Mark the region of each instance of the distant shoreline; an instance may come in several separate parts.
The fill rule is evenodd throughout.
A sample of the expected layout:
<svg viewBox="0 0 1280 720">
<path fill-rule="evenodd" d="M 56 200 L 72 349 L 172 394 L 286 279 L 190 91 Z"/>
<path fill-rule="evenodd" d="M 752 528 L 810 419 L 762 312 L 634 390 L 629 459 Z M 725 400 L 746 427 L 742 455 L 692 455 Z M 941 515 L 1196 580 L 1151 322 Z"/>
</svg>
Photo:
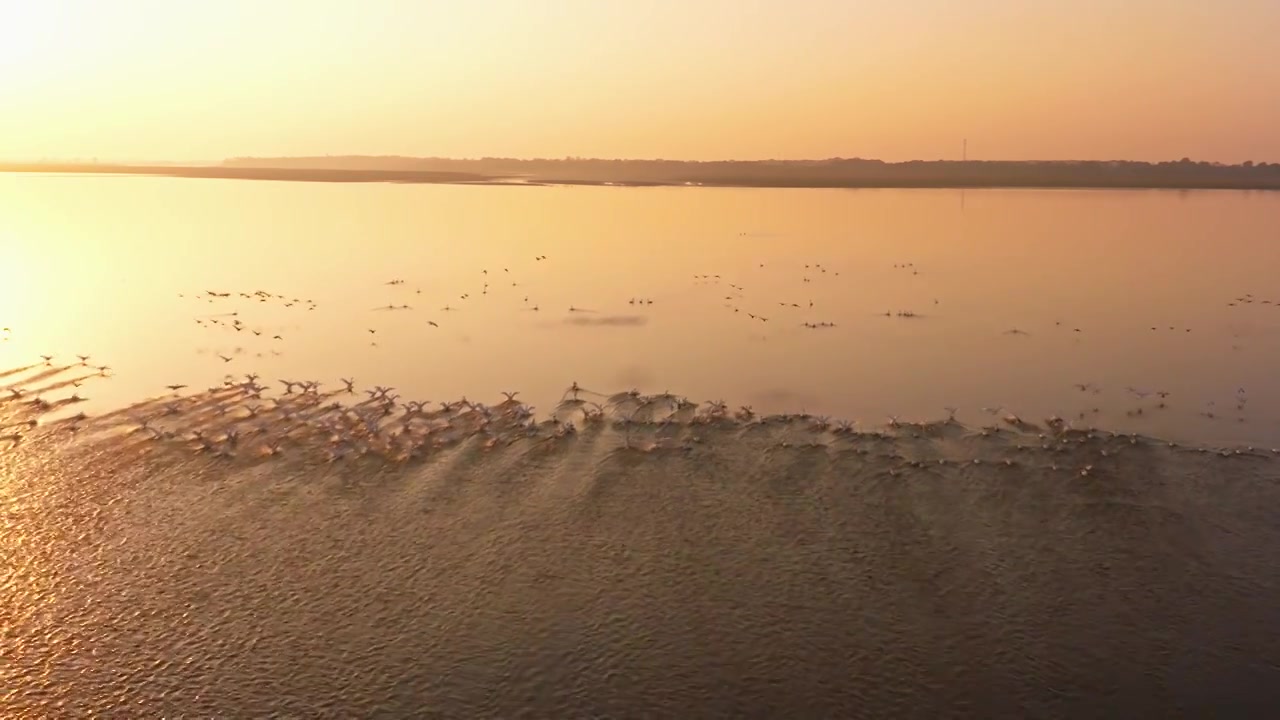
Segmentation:
<svg viewBox="0 0 1280 720">
<path fill-rule="evenodd" d="M 1280 164 L 1226 166 L 1185 161 L 1172 163 L 948 162 L 887 163 L 861 160 L 701 163 L 666 161 L 527 160 L 465 160 L 393 158 L 252 158 L 227 161 L 223 165 L 191 166 L 51 163 L 0 163 L 1 173 L 132 175 L 206 179 L 258 180 L 291 182 L 514 185 L 572 185 L 642 187 L 706 187 L 856 189 L 1118 189 L 1187 190 L 1280 190 Z M 346 167 L 322 167 L 325 162 Z"/>
<path fill-rule="evenodd" d="M 77 164 L 0 164 L 0 173 L 27 173 L 93 175 L 134 175 L 212 179 L 265 180 L 303 182 L 352 183 L 385 182 L 424 183 L 452 183 L 498 181 L 504 178 L 457 172 L 393 171 L 333 169 L 271 168 L 243 168 L 219 166 L 153 166 Z"/>
</svg>

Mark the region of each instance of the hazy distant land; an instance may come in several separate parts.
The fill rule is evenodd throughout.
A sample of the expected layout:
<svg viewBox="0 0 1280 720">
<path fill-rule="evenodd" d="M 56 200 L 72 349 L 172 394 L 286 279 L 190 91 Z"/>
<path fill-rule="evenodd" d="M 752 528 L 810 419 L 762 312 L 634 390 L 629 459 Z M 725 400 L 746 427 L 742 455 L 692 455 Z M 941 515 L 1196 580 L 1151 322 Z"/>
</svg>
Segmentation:
<svg viewBox="0 0 1280 720">
<path fill-rule="evenodd" d="M 293 167 L 212 166 L 130 165 L 83 163 L 34 163 L 12 164 L 0 163 L 0 172 L 54 173 L 69 174 L 121 174 L 197 178 L 325 182 L 382 182 L 437 183 L 480 182 L 496 179 L 470 173 L 426 171 L 398 171 L 340 168 L 328 169 Z"/>
<path fill-rule="evenodd" d="M 1154 163 L 1127 161 L 912 161 L 895 163 L 863 159 L 760 161 L 709 161 L 484 158 L 480 159 L 419 158 L 395 156 L 327 156 L 319 157 L 234 158 L 215 166 L 128 165 L 48 163 L 0 164 L 1 172 L 143 174 L 182 177 L 330 182 L 383 182 L 416 183 L 683 185 L 735 187 L 890 188 L 1037 187 L 1072 188 L 1227 189 L 1280 189 L 1280 163 L 1247 163 L 1232 165 L 1184 160 Z"/>
</svg>

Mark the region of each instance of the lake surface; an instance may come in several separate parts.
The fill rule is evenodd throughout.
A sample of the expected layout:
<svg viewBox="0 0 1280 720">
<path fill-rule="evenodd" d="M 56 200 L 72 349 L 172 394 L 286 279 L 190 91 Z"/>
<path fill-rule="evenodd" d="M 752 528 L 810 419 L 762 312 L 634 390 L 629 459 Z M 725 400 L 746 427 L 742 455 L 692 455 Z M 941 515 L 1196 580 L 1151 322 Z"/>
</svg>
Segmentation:
<svg viewBox="0 0 1280 720">
<path fill-rule="evenodd" d="M 0 716 L 11 717 L 1263 717 L 1280 703 L 1280 426 L 1280 295 L 1274 258 L 1280 195 L 1223 192 L 882 191 L 334 185 L 0 174 L 0 435 Z M 375 384 L 433 404 L 423 413 L 361 394 Z M 317 393 L 288 392 L 278 379 L 323 381 Z M 535 426 L 504 390 L 537 407 Z M 673 395 L 728 403 L 690 409 Z M 261 398 L 245 373 L 273 387 Z M 439 406 L 463 395 L 485 404 Z"/>
<path fill-rule="evenodd" d="M 807 411 L 879 424 L 893 415 L 914 419 L 944 418 L 946 406 L 975 423 L 988 418 L 981 408 L 1213 443 L 1280 444 L 1280 287 L 1276 282 L 1280 195 L 1256 192 L 838 190 L 415 186 L 0 175 L 0 321 L 12 331 L 0 348 L 0 364 L 11 368 L 37 356 L 87 354 L 116 371 L 112 383 L 95 388 L 93 400 L 115 405 L 156 393 L 172 382 L 203 388 L 231 373 L 335 383 L 340 376 L 393 387 L 405 398 L 499 400 L 504 389 L 547 411 L 571 382 L 606 394 L 634 387 L 780 412 Z M 239 296 L 257 290 L 303 301 L 295 304 Z"/>
</svg>

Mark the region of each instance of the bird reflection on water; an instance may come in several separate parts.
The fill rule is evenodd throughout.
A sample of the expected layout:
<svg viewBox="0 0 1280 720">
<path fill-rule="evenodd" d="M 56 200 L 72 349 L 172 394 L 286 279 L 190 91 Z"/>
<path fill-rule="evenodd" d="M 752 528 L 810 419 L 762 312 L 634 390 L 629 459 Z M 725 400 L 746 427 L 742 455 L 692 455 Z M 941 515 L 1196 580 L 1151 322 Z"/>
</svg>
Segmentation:
<svg viewBox="0 0 1280 720">
<path fill-rule="evenodd" d="M 538 445 L 553 444 L 584 430 L 611 436 L 619 451 L 693 450 L 709 439 L 755 435 L 764 427 L 778 448 L 804 447 L 866 455 L 868 443 L 880 447 L 881 470 L 893 472 L 983 460 L 1044 471 L 1098 472 L 1098 461 L 1158 446 L 1180 452 L 1210 453 L 1217 457 L 1261 458 L 1280 455 L 1280 448 L 1206 448 L 1081 427 L 1054 416 L 1037 425 L 999 408 L 982 408 L 1002 422 L 970 429 L 956 420 L 956 408 L 947 407 L 945 420 L 905 422 L 891 416 L 887 428 L 858 431 L 854 423 L 801 413 L 758 416 L 746 405 L 733 414 L 724 400 L 699 404 L 667 392 L 649 396 L 634 390 L 612 394 L 596 393 L 573 383 L 547 418 L 537 421 L 533 407 L 516 400 L 517 392 L 503 392 L 504 400 L 493 406 L 463 398 L 428 410 L 429 401 L 402 400 L 391 387 L 374 386 L 363 401 L 345 404 L 338 398 L 357 393 L 354 378 L 342 378 L 342 390 L 322 392 L 319 380 L 280 380 L 284 393 L 273 398 L 251 373 L 193 395 L 179 395 L 188 385 L 177 383 L 165 386 L 172 393 L 93 417 L 81 413 L 42 424 L 41 418 L 85 401 L 78 393 L 49 401 L 58 392 L 106 375 L 106 365 L 87 375 L 87 355 L 77 365 L 54 367 L 52 356 L 42 356 L 43 363 L 3 371 L 8 396 L 0 401 L 1 438 L 15 445 L 27 439 L 55 442 L 66 434 L 121 446 L 160 441 L 168 450 L 186 449 L 224 459 L 250 459 L 307 454 L 331 462 L 369 457 L 393 464 L 424 460 L 467 441 L 488 448 L 523 441 Z M 1128 388 L 1130 393 L 1144 398 L 1151 392 Z M 1240 388 L 1239 408 L 1248 400 Z"/>
<path fill-rule="evenodd" d="M 354 378 L 343 378 L 341 391 L 323 392 L 319 381 L 280 380 L 284 394 L 271 398 L 255 373 L 227 380 L 203 393 L 179 397 L 186 384 L 167 385 L 173 396 L 149 400 L 93 418 L 82 412 L 41 425 L 41 418 L 84 401 L 79 394 L 51 401 L 45 396 L 106 374 L 105 365 L 95 374 L 67 376 L 88 362 L 82 355 L 80 366 L 54 367 L 51 356 L 42 356 L 44 363 L 3 372 L 0 377 L 29 376 L 4 388 L 10 395 L 0 402 L 1 436 L 12 448 L 29 438 L 56 443 L 62 437 L 91 435 L 99 447 L 109 443 L 120 449 L 158 444 L 171 451 L 184 449 L 222 460 L 248 461 L 304 455 L 332 462 L 369 458 L 393 465 L 425 461 L 463 443 L 474 442 L 484 449 L 521 442 L 542 449 L 577 435 L 580 427 L 595 436 L 611 436 L 615 452 L 692 452 L 709 441 L 732 442 L 734 438 L 767 436 L 766 450 L 805 448 L 830 452 L 835 457 L 860 457 L 868 468 L 897 478 L 901 473 L 987 462 L 1035 473 L 1088 475 L 1139 470 L 1152 461 L 1151 448 L 1229 458 L 1263 458 L 1280 455 L 1280 449 L 1197 447 L 1073 425 L 1055 416 L 1038 425 L 997 408 L 983 408 L 1003 423 L 970 429 L 956 420 L 956 408 L 946 407 L 946 420 L 906 423 L 891 415 L 887 428 L 858 431 L 852 422 L 801 413 L 759 416 L 747 405 L 732 414 L 724 401 L 698 404 L 672 394 L 645 395 L 635 390 L 605 396 L 572 384 L 548 418 L 538 422 L 533 408 L 516 400 L 517 392 L 504 392 L 504 401 L 491 406 L 462 399 L 428 410 L 429 401 L 400 400 L 393 388 L 378 386 L 365 391 L 367 400 L 346 405 L 337 398 L 356 393 Z M 1134 457 L 1137 464 L 1124 467 L 1123 457 Z"/>
</svg>

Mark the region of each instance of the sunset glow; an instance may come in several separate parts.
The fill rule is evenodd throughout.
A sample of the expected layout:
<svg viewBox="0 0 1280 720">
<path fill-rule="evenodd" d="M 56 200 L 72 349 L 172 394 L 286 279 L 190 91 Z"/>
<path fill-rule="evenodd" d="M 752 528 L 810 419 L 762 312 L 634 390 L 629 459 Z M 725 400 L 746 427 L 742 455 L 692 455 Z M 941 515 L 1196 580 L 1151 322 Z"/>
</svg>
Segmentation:
<svg viewBox="0 0 1280 720">
<path fill-rule="evenodd" d="M 382 0 L 224 0 L 175 3 L 159 0 L 53 0 L 0 5 L 0 159 L 81 158 L 211 161 L 234 155 L 387 154 L 444 156 L 742 158 L 877 157 L 891 160 L 958 157 L 964 138 L 974 159 L 1174 159 L 1184 156 L 1228 162 L 1280 159 L 1280 53 L 1280 3 L 1263 0 L 1086 0 L 1075 2 L 1008 0 L 890 2 L 886 0 L 654 0 L 647 2 L 484 0 L 465 2 Z"/>
</svg>

